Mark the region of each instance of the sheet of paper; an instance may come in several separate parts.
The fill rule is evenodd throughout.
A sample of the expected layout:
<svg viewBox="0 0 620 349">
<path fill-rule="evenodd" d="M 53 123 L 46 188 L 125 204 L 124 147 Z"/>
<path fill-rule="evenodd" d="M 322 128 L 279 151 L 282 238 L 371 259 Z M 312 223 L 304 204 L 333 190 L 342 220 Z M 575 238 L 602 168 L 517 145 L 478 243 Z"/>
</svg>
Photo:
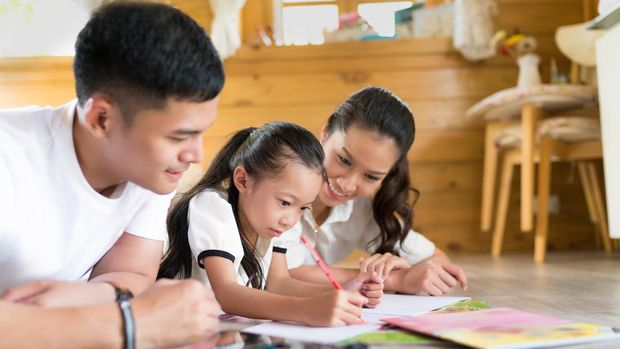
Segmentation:
<svg viewBox="0 0 620 349">
<path fill-rule="evenodd" d="M 381 304 L 375 309 L 363 309 L 363 320 L 368 324 L 362 325 L 355 325 L 340 327 L 312 327 L 288 323 L 274 322 L 265 323 L 244 329 L 243 332 L 252 333 L 262 335 L 273 336 L 302 341 L 324 344 L 337 342 L 365 333 L 379 329 L 382 323 L 380 319 L 408 315 L 410 316 L 422 314 L 427 312 L 466 299 L 470 299 L 467 297 L 434 297 L 399 295 L 388 294 L 383 297 Z"/>
<path fill-rule="evenodd" d="M 269 322 L 242 330 L 244 332 L 262 335 L 281 337 L 294 340 L 323 344 L 338 342 L 361 334 L 379 329 L 382 325 L 378 324 L 354 325 L 337 327 L 312 327 L 294 324 L 277 322 Z"/>
<path fill-rule="evenodd" d="M 453 297 L 443 296 L 439 297 L 427 296 L 418 296 L 389 294 L 384 294 L 380 303 L 376 309 L 365 309 L 363 310 L 365 314 L 374 314 L 405 316 L 413 316 L 425 313 L 460 301 L 470 299 L 469 297 Z"/>
</svg>

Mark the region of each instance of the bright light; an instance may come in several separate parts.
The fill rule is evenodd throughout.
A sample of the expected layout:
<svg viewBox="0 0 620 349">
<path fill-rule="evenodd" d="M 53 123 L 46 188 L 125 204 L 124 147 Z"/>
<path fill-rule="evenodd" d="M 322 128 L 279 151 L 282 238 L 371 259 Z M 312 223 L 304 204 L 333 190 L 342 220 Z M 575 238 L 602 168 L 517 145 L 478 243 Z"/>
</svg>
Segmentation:
<svg viewBox="0 0 620 349">
<path fill-rule="evenodd" d="M 366 20 L 380 36 L 391 37 L 395 36 L 395 22 L 394 13 L 399 10 L 412 6 L 413 2 L 409 1 L 403 1 L 399 2 L 390 2 L 376 3 L 358 4 L 358 12 L 362 18 Z"/>
<path fill-rule="evenodd" d="M 288 6 L 283 8 L 283 37 L 285 45 L 301 45 L 314 44 L 316 45 L 325 43 L 324 31 L 332 31 L 338 28 L 338 5 L 317 5 L 315 6 Z"/>
</svg>

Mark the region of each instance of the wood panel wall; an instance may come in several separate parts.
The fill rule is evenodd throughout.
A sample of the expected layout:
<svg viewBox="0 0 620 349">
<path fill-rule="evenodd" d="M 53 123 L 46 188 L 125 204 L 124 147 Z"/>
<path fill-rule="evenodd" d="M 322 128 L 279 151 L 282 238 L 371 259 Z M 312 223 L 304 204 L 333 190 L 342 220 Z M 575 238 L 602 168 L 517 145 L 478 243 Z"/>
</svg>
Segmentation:
<svg viewBox="0 0 620 349">
<path fill-rule="evenodd" d="M 496 91 L 515 85 L 517 77 L 516 65 L 510 59 L 501 57 L 482 63 L 469 63 L 452 50 L 450 39 L 420 39 L 412 40 L 333 44 L 310 47 L 243 47 L 235 57 L 226 61 L 227 82 L 221 98 L 217 121 L 205 136 L 206 165 L 228 135 L 240 128 L 276 120 L 294 121 L 317 133 L 333 109 L 351 93 L 368 85 L 379 85 L 391 89 L 408 103 L 414 112 L 418 132 L 412 150 L 409 154 L 412 182 L 423 193 L 416 207 L 415 227 L 447 251 L 486 252 L 490 251 L 490 234 L 479 232 L 479 219 L 483 146 L 483 122 L 465 119 L 464 111 L 478 100 Z M 24 105 L 33 103 L 59 105 L 74 96 L 70 58 L 0 59 L 0 107 Z M 553 56 L 565 72 L 570 63 L 558 52 L 552 35 L 558 25 L 582 22 L 583 9 L 581 0 L 500 0 L 499 26 L 506 29 L 519 28 L 522 32 L 535 35 L 540 43 L 543 79 L 548 80 L 549 60 Z M 550 249 L 590 248 L 594 246 L 594 229 L 588 222 L 588 216 L 578 178 L 569 164 L 554 166 L 553 192 L 560 195 L 563 207 L 561 213 L 551 217 Z M 532 235 L 518 232 L 518 175 L 514 183 L 505 251 L 533 251 Z M 207 2 L 195 0 L 172 1 L 196 17 L 204 26 L 211 20 Z"/>
</svg>

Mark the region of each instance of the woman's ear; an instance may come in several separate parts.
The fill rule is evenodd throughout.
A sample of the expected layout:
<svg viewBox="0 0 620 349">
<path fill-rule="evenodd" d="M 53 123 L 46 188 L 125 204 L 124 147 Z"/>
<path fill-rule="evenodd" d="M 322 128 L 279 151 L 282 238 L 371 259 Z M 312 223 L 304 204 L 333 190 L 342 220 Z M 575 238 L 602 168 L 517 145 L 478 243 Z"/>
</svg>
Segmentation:
<svg viewBox="0 0 620 349">
<path fill-rule="evenodd" d="M 319 140 L 321 144 L 328 138 L 327 128 L 327 124 L 324 124 L 320 131 Z"/>
<path fill-rule="evenodd" d="M 234 169 L 233 176 L 233 183 L 236 187 L 237 189 L 240 193 L 244 193 L 248 191 L 250 184 L 250 178 L 247 172 L 243 166 L 239 165 Z"/>
</svg>

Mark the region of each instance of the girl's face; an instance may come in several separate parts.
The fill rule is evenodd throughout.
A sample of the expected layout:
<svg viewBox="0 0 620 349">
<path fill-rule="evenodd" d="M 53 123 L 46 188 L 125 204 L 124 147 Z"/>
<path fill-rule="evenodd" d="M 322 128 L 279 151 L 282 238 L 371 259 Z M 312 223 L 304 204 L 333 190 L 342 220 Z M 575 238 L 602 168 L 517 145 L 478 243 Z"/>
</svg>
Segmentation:
<svg viewBox="0 0 620 349">
<path fill-rule="evenodd" d="M 312 203 L 316 198 L 323 181 L 322 175 L 315 170 L 296 163 L 291 163 L 275 178 L 265 177 L 258 181 L 247 175 L 244 168 L 240 166 L 236 168 L 233 177 L 239 191 L 239 217 L 245 233 L 254 235 L 254 233 L 266 239 L 279 236 L 296 224 L 304 210 L 309 209 Z"/>
<path fill-rule="evenodd" d="M 328 136 L 324 127 L 321 136 L 321 141 L 325 154 L 325 164 L 328 180 L 323 184 L 318 196 L 322 203 L 328 206 L 333 207 L 346 201 L 360 197 L 371 197 L 378 191 L 383 180 L 400 156 L 400 152 L 394 139 L 380 135 L 378 132 L 366 130 L 356 126 L 351 126 L 346 132 L 335 131 Z"/>
</svg>

